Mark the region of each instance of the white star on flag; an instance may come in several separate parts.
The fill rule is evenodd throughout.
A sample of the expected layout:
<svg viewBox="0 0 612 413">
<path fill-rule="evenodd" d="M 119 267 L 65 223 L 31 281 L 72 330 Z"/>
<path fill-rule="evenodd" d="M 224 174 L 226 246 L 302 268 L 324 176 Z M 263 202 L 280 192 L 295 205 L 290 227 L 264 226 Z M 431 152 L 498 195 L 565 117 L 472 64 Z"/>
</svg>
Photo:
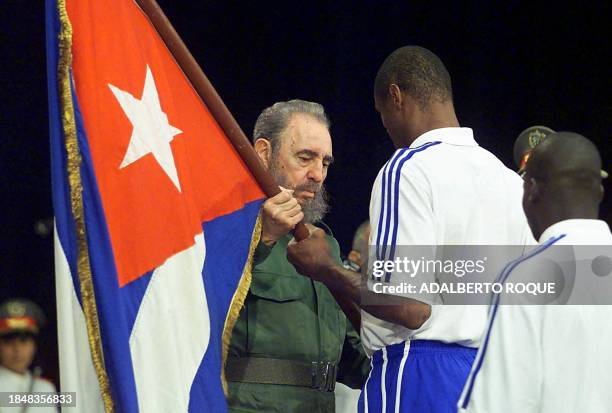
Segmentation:
<svg viewBox="0 0 612 413">
<path fill-rule="evenodd" d="M 131 94 L 118 88 L 110 83 L 108 85 L 123 110 L 133 126 L 132 133 L 127 151 L 119 168 L 123 168 L 151 153 L 157 162 L 179 191 L 181 193 L 181 189 L 170 143 L 182 131 L 169 124 L 167 115 L 162 110 L 154 80 L 151 70 L 147 64 L 144 88 L 140 101 Z"/>
</svg>

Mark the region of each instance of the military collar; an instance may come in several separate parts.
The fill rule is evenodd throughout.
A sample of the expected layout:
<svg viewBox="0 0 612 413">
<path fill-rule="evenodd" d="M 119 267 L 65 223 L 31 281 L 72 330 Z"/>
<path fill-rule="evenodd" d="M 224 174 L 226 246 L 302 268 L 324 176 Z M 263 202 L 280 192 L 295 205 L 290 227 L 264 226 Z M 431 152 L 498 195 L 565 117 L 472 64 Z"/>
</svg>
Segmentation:
<svg viewBox="0 0 612 413">
<path fill-rule="evenodd" d="M 318 222 L 313 224 L 313 225 L 322 229 L 326 232 L 326 234 L 332 237 L 333 237 L 333 234 L 331 229 L 327 224 L 322 221 L 320 221 Z"/>
</svg>

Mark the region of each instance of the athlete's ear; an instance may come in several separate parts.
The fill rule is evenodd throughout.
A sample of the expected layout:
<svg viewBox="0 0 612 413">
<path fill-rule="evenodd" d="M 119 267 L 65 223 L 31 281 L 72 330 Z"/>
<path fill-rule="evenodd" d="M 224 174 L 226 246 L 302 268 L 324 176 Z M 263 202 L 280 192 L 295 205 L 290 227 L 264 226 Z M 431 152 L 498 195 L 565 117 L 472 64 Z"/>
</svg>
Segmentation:
<svg viewBox="0 0 612 413">
<path fill-rule="evenodd" d="M 528 187 L 527 198 L 529 202 L 534 203 L 539 201 L 542 195 L 542 185 L 539 181 L 534 178 L 528 178 Z"/>
<path fill-rule="evenodd" d="M 397 84 L 392 83 L 388 87 L 389 94 L 389 98 L 391 103 L 394 108 L 399 110 L 401 107 L 403 102 L 403 98 L 404 98 L 401 92 L 401 90 Z"/>
<path fill-rule="evenodd" d="M 535 203 L 540 196 L 539 191 L 539 185 L 535 178 L 534 178 L 525 171 L 520 175 L 523 180 L 523 206 L 524 208 L 529 204 Z"/>
</svg>

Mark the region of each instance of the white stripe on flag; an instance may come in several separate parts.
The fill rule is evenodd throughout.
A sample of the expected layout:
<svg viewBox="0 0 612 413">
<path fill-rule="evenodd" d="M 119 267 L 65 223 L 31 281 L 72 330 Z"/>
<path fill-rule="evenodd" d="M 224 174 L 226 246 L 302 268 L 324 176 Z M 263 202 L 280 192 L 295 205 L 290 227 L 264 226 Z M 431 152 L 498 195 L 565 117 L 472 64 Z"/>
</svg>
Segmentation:
<svg viewBox="0 0 612 413">
<path fill-rule="evenodd" d="M 55 228 L 54 233 L 57 315 L 60 376 L 61 392 L 76 392 L 78 410 L 83 412 L 104 413 L 104 407 L 96 374 L 91 355 L 87 333 L 84 313 L 78 301 L 67 260 Z M 63 408 L 62 410 L 73 412 L 73 408 Z"/>
<path fill-rule="evenodd" d="M 184 412 L 188 410 L 190 390 L 197 371 L 208 346 L 210 335 L 210 323 L 202 273 L 205 256 L 205 247 L 203 233 L 195 236 L 195 245 L 174 255 L 154 271 L 142 301 L 130 338 L 130 347 L 132 358 L 140 411 L 149 413 L 164 412 Z"/>
</svg>

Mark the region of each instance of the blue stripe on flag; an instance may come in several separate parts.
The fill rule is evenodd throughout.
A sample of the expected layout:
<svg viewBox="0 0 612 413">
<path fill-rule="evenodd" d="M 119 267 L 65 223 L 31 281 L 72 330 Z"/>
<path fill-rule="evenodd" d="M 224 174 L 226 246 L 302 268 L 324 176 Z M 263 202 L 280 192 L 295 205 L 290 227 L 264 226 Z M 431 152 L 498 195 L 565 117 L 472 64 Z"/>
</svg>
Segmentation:
<svg viewBox="0 0 612 413">
<path fill-rule="evenodd" d="M 478 374 L 482 366 L 488 347 L 491 332 L 499 306 L 500 294 L 497 294 L 494 300 L 492 309 L 490 312 L 491 316 L 485 335 L 482 346 L 482 350 L 478 357 L 473 373 L 469 378 L 468 389 L 461 408 L 465 409 L 468 405 L 472 394 L 475 381 Z M 511 262 L 502 272 L 506 271 L 506 274 L 497 278 L 499 282 L 504 283 L 512 271 L 521 263 L 539 254 L 564 237 L 565 233 L 561 235 L 550 239 L 529 253 Z"/>
<path fill-rule="evenodd" d="M 131 335 L 133 327 L 145 293 L 150 282 L 154 271 L 150 271 L 120 288 L 119 291 L 121 304 L 123 307 L 123 311 L 126 318 L 126 328 L 129 336 Z"/>
<path fill-rule="evenodd" d="M 75 224 L 71 211 L 70 188 L 66 172 L 67 168 L 67 162 L 60 103 L 58 91 L 58 68 L 59 52 L 57 40 L 60 26 L 56 2 L 46 1 L 46 33 L 48 98 L 51 160 L 52 193 L 57 233 L 59 240 L 68 262 L 77 298 L 81 302 L 81 296 L 77 276 L 77 262 L 78 254 Z"/>
<path fill-rule="evenodd" d="M 210 319 L 210 339 L 207 350 L 200 365 L 190 391 L 189 412 L 196 412 L 206 411 L 213 412 L 227 412 L 227 407 L 220 379 L 221 375 L 221 364 L 222 338 L 223 330 L 232 298 L 240 280 L 249 250 L 251 239 L 251 230 L 245 232 L 245 228 L 253 229 L 262 200 L 247 203 L 244 208 L 206 223 L 203 226 L 206 249 L 206 255 L 203 271 L 204 282 Z"/>
</svg>

